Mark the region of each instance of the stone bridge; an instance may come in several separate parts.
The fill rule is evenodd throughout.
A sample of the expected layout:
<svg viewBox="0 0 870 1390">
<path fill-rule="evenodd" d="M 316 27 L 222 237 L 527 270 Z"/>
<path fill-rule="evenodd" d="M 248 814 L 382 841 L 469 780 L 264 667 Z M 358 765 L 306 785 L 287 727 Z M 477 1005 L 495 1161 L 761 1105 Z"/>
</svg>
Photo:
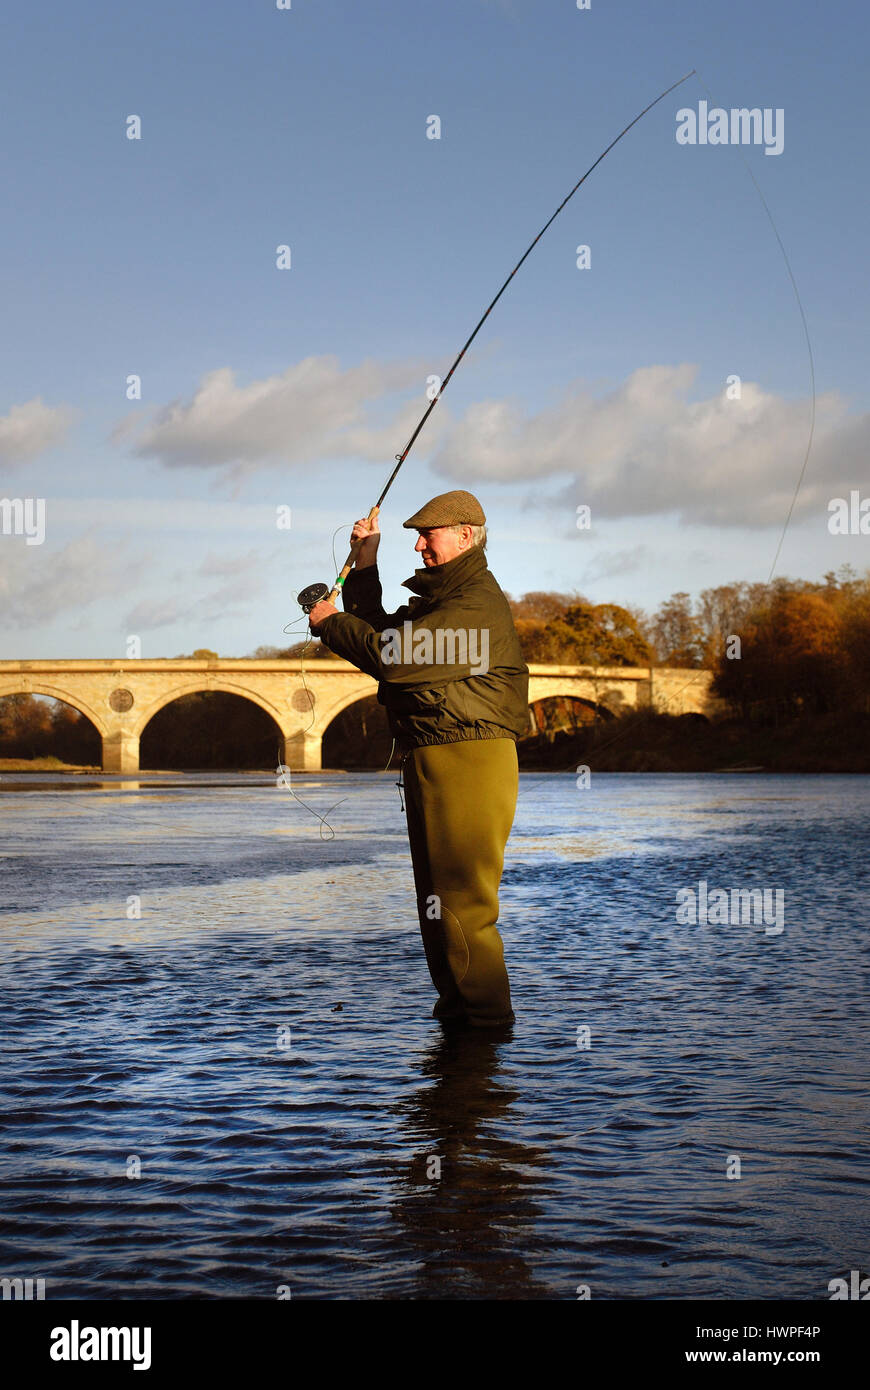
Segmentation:
<svg viewBox="0 0 870 1390">
<path fill-rule="evenodd" d="M 0 697 L 21 692 L 47 696 L 67 703 L 89 719 L 102 738 L 102 769 L 107 772 L 138 772 L 141 732 L 160 709 L 181 696 L 218 690 L 252 700 L 271 716 L 281 737 L 284 762 L 295 771 L 320 769 L 322 738 L 331 721 L 351 704 L 376 692 L 376 682 L 340 659 L 299 660 L 217 659 L 0 661 Z M 710 671 L 654 667 L 586 667 L 535 665 L 530 666 L 530 704 L 554 696 L 576 697 L 603 714 L 646 707 L 669 713 L 698 712 L 710 717 L 719 711 L 721 703 L 710 694 Z"/>
</svg>

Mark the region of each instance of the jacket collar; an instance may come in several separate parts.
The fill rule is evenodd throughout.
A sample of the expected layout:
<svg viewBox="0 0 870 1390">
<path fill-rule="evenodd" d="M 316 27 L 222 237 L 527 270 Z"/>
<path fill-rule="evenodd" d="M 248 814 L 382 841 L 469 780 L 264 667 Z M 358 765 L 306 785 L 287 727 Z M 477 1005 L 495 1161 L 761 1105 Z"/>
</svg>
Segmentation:
<svg viewBox="0 0 870 1390">
<path fill-rule="evenodd" d="M 439 565 L 416 570 L 413 576 L 403 582 L 403 586 L 426 599 L 443 599 L 460 587 L 468 579 L 474 577 L 484 570 L 488 568 L 485 553 L 479 546 L 474 546 L 452 559 Z"/>
</svg>

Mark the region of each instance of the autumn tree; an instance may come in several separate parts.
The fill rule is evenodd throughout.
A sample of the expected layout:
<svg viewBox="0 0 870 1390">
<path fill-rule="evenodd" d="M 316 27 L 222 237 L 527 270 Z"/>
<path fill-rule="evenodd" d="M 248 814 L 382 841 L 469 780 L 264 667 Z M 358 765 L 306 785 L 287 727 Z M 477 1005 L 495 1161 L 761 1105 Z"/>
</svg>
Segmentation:
<svg viewBox="0 0 870 1390">
<path fill-rule="evenodd" d="M 316 658 L 331 658 L 335 655 L 318 640 L 310 636 L 304 640 L 283 648 L 271 645 L 260 645 L 247 659 L 265 660 L 270 659 L 298 659 L 303 656 L 306 661 Z"/>
<path fill-rule="evenodd" d="M 50 741 L 52 723 L 50 703 L 25 693 L 18 693 L 0 698 L 0 756 L 30 758 L 44 756 Z"/>
<path fill-rule="evenodd" d="M 30 759 L 49 756 L 80 765 L 99 764 L 101 751 L 99 734 L 87 718 L 65 703 L 22 693 L 0 698 L 0 757 Z"/>
<path fill-rule="evenodd" d="M 848 661 L 843 642 L 843 624 L 834 606 L 820 593 L 786 591 L 777 593 L 753 611 L 745 623 L 740 659 L 719 658 L 715 673 L 715 691 L 736 706 L 744 716 L 756 713 L 778 720 L 800 713 L 824 713 L 841 704 Z"/>
<path fill-rule="evenodd" d="M 700 618 L 693 612 L 690 595 L 685 592 L 677 592 L 660 605 L 650 624 L 656 653 L 661 664 L 668 666 L 694 668 L 703 665 L 705 653 L 703 630 Z"/>
<path fill-rule="evenodd" d="M 561 664 L 626 666 L 647 665 L 652 655 L 650 647 L 639 631 L 636 618 L 627 610 L 615 604 L 592 605 L 581 601 L 576 603 L 546 625 L 543 635 L 555 655 L 548 658 Z"/>
<path fill-rule="evenodd" d="M 562 615 L 573 603 L 586 601 L 578 594 L 571 595 L 550 591 L 532 591 L 516 599 L 506 595 L 514 619 L 522 621 L 528 620 L 543 623 Z"/>
<path fill-rule="evenodd" d="M 697 610 L 702 645 L 704 666 L 713 667 L 725 653 L 728 641 L 736 636 L 742 638 L 743 630 L 752 612 L 763 604 L 768 596 L 768 586 L 763 583 L 735 582 L 703 590 L 700 595 Z"/>
</svg>

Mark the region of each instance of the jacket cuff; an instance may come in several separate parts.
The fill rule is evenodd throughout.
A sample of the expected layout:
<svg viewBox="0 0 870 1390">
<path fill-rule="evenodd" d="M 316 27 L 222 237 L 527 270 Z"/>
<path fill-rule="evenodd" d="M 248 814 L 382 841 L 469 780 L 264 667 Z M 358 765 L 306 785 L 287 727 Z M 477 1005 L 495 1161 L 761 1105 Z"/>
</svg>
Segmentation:
<svg viewBox="0 0 870 1390">
<path fill-rule="evenodd" d="M 368 651 L 365 640 L 366 635 L 372 632 L 370 625 L 360 618 L 348 613 L 336 613 L 328 616 L 319 626 L 319 635 L 322 642 L 330 651 L 355 665 L 366 674 L 379 678 L 378 663 Z"/>
</svg>

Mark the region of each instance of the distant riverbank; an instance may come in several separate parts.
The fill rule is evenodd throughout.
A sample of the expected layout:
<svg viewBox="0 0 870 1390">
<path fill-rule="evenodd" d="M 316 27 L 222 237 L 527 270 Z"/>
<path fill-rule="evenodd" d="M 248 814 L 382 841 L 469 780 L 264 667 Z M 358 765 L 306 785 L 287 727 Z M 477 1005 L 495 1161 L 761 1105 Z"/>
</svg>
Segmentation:
<svg viewBox="0 0 870 1390">
<path fill-rule="evenodd" d="M 870 715 L 857 713 L 810 718 L 777 726 L 734 720 L 711 723 L 696 714 L 673 716 L 641 711 L 587 726 L 575 732 L 558 731 L 550 742 L 544 738 L 523 740 L 519 747 L 520 767 L 525 771 L 567 771 L 584 764 L 600 772 L 671 772 L 870 773 Z M 11 772 L 51 772 L 74 775 L 100 773 L 99 766 L 69 764 L 51 757 L 0 759 L 0 775 Z M 191 771 L 249 771 L 267 774 L 276 771 L 271 767 L 244 769 L 187 769 Z M 141 769 L 151 775 L 159 775 L 159 769 Z M 377 769 L 382 770 L 386 758 L 378 758 Z M 365 770 L 359 766 L 346 766 L 348 771 Z"/>
<path fill-rule="evenodd" d="M 0 776 L 5 772 L 48 772 L 71 773 L 97 773 L 101 770 L 99 766 L 94 766 L 70 764 L 51 756 L 32 758 L 0 758 Z"/>
<path fill-rule="evenodd" d="M 602 772 L 708 772 L 739 771 L 813 773 L 870 773 L 870 715 L 853 713 L 815 717 L 776 726 L 736 720 L 711 723 L 697 715 L 671 716 L 642 711 L 588 726 L 575 733 L 557 733 L 552 742 L 526 740 L 521 747 L 520 760 L 523 770 L 558 770 L 583 765 Z"/>
</svg>

